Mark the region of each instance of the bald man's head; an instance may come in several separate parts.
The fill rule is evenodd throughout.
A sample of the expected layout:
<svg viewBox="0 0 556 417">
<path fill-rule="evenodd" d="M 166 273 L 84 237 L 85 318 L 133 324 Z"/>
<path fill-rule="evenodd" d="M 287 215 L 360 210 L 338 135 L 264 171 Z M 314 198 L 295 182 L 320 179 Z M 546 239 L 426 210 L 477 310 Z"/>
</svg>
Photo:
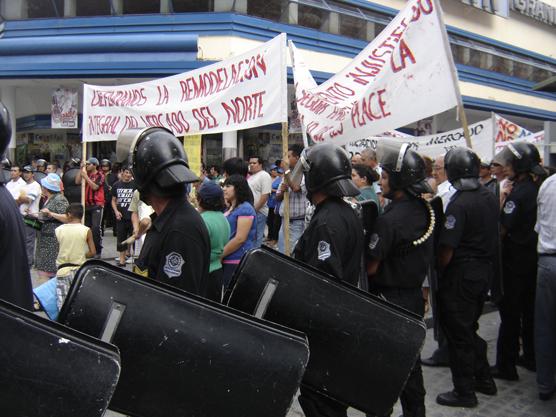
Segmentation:
<svg viewBox="0 0 556 417">
<path fill-rule="evenodd" d="M 444 155 L 435 158 L 433 165 L 433 176 L 437 183 L 438 184 L 440 184 L 446 181 L 447 181 L 447 175 L 444 166 Z"/>
<path fill-rule="evenodd" d="M 360 163 L 374 169 L 376 168 L 378 164 L 377 160 L 376 153 L 373 149 L 369 148 L 367 148 L 362 151 L 361 152 L 361 159 Z"/>
</svg>

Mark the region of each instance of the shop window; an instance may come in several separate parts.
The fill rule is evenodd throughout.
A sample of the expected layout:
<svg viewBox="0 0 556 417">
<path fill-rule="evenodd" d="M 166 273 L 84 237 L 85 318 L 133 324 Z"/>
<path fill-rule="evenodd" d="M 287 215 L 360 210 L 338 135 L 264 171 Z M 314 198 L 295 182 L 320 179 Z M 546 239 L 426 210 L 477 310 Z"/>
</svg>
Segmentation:
<svg viewBox="0 0 556 417">
<path fill-rule="evenodd" d="M 27 10 L 28 18 L 44 18 L 59 17 L 63 17 L 64 9 L 64 0 L 27 0 Z"/>
<path fill-rule="evenodd" d="M 111 9 L 110 0 L 100 0 L 96 1 L 84 0 L 77 0 L 76 5 L 76 16 L 96 16 L 111 15 Z"/>
<path fill-rule="evenodd" d="M 529 79 L 531 73 L 532 67 L 526 64 L 520 62 L 514 61 L 513 66 L 513 76 L 519 78 L 525 79 Z"/>
<path fill-rule="evenodd" d="M 298 7 L 298 24 L 301 26 L 324 31 L 328 31 L 328 26 L 329 12 L 324 10 L 300 4 Z"/>
<path fill-rule="evenodd" d="M 140 0 L 142 1 L 134 0 L 123 0 L 123 14 L 143 14 L 160 13 L 160 0 Z"/>
<path fill-rule="evenodd" d="M 247 6 L 247 14 L 250 15 L 265 18 L 274 21 L 278 21 L 278 22 L 282 20 L 282 10 L 287 8 L 287 2 L 279 0 L 275 1 L 255 0 L 249 0 Z"/>
<path fill-rule="evenodd" d="M 214 6 L 213 5 L 214 2 L 211 0 L 172 0 L 173 13 L 201 12 L 208 12 L 213 11 Z"/>
<path fill-rule="evenodd" d="M 367 25 L 366 21 L 356 17 L 347 15 L 340 15 L 339 34 L 345 36 L 352 38 L 364 40 L 368 39 L 367 38 Z"/>
</svg>

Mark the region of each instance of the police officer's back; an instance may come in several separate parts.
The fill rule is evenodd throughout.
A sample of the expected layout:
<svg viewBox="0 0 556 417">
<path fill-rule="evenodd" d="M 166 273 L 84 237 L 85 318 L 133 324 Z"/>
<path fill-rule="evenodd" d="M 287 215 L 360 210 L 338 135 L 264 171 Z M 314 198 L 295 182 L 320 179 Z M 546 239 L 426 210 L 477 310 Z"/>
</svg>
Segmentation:
<svg viewBox="0 0 556 417">
<path fill-rule="evenodd" d="M 163 128 L 147 128 L 142 130 L 131 130 L 122 133 L 118 139 L 119 160 L 129 152 L 130 164 L 142 200 L 153 207 L 155 214 L 140 254 L 136 262 L 136 271 L 151 278 L 202 296 L 207 296 L 210 249 L 208 232 L 201 217 L 186 199 L 186 185 L 199 179 L 189 169 L 186 155 L 180 142 L 171 132 Z"/>
<path fill-rule="evenodd" d="M 319 144 L 303 152 L 299 161 L 305 172 L 305 182 L 309 198 L 316 208 L 311 221 L 296 245 L 294 252 L 294 257 L 332 275 L 338 279 L 357 285 L 360 276 L 363 247 L 363 232 L 361 224 L 354 210 L 341 198 L 345 196 L 354 196 L 359 194 L 359 190 L 351 180 L 351 165 L 348 154 L 340 147 L 330 144 Z M 333 416 L 346 416 L 346 406 L 302 386 L 299 400 L 306 417 Z"/>
<path fill-rule="evenodd" d="M 495 195 L 479 182 L 479 171 L 480 159 L 471 150 L 464 148 L 456 148 L 449 151 L 444 159 L 449 181 L 457 191 L 452 197 L 446 209 L 446 215 L 439 241 L 439 267 L 443 272 L 439 280 L 438 298 L 440 323 L 447 338 L 450 355 L 450 365 L 454 387 L 453 391 L 442 393 L 436 398 L 439 404 L 457 407 L 473 407 L 477 405 L 476 391 L 488 395 L 496 395 L 497 389 L 491 376 L 487 359 L 487 344 L 477 333 L 478 323 L 494 271 L 494 265 L 498 249 L 498 201 Z"/>
<path fill-rule="evenodd" d="M 33 300 L 31 279 L 28 266 L 24 236 L 24 225 L 17 206 L 13 198 L 0 180 L 0 298 L 26 309 L 31 309 Z M 4 105 L 0 101 L 0 157 L 4 154 L 10 140 L 12 132 L 9 113 Z"/>
</svg>

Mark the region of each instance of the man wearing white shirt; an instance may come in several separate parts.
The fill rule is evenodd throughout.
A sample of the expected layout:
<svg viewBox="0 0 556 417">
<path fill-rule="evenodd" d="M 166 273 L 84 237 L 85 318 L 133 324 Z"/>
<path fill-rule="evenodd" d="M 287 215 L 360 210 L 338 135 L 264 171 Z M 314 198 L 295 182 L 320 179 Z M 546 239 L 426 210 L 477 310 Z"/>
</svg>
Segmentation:
<svg viewBox="0 0 556 417">
<path fill-rule="evenodd" d="M 447 178 L 444 165 L 444 156 L 439 156 L 441 157 L 436 158 L 433 165 L 433 176 L 437 184 L 437 192 L 436 196 L 442 199 L 443 206 L 443 210 L 446 211 L 446 208 L 451 198 L 456 192 L 455 188 L 451 185 Z"/>
<path fill-rule="evenodd" d="M 20 212 L 23 216 L 34 215 L 38 215 L 39 211 L 39 204 L 41 196 L 41 187 L 39 183 L 35 181 L 33 171 L 31 166 L 28 165 L 23 168 L 23 178 L 26 183 L 20 190 L 20 194 L 16 200 L 16 202 L 19 206 Z M 29 267 L 33 265 L 35 249 L 36 230 L 27 224 L 25 226 L 25 240 L 28 259 Z"/>
<path fill-rule="evenodd" d="M 544 181 L 539 191 L 537 199 L 537 222 L 534 230 L 538 233 L 538 263 L 537 284 L 535 306 L 535 352 L 537 376 L 537 383 L 540 399 L 546 401 L 552 398 L 556 392 L 556 360 L 554 354 L 556 350 L 556 175 L 553 175 Z"/>
<path fill-rule="evenodd" d="M 17 165 L 13 165 L 10 170 L 10 181 L 5 185 L 7 189 L 15 200 L 19 197 L 22 187 L 26 185 L 26 183 L 21 177 L 21 168 Z"/>
<path fill-rule="evenodd" d="M 260 247 L 262 244 L 264 236 L 264 230 L 268 213 L 267 202 L 272 189 L 272 179 L 269 173 L 267 173 L 263 168 L 261 157 L 254 156 L 249 158 L 249 172 L 251 174 L 247 180 L 253 195 L 254 207 L 256 212 L 257 228 L 257 239 L 255 243 L 255 247 Z"/>
</svg>

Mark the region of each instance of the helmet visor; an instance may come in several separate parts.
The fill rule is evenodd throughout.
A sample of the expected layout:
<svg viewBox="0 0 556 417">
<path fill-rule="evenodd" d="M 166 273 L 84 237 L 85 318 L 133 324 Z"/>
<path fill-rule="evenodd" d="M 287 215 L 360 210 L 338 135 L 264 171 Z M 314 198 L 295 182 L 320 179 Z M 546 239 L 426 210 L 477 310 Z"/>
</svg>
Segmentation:
<svg viewBox="0 0 556 417">
<path fill-rule="evenodd" d="M 508 144 L 497 154 L 494 156 L 493 163 L 499 164 L 503 166 L 506 166 L 512 163 L 514 160 L 523 158 L 519 152 L 518 152 L 512 144 Z"/>
<path fill-rule="evenodd" d="M 117 161 L 125 164 L 132 167 L 133 159 L 132 161 L 133 149 L 134 149 L 138 139 L 142 136 L 142 133 L 146 130 L 151 128 L 143 128 L 141 129 L 127 129 L 121 132 L 118 137 L 116 147 L 116 151 Z"/>
<path fill-rule="evenodd" d="M 378 142 L 377 147 L 376 153 L 379 164 L 383 166 L 387 166 L 397 172 L 401 171 L 403 165 L 403 161 L 405 154 L 410 147 L 410 143 L 401 143 L 384 140 Z"/>
</svg>

